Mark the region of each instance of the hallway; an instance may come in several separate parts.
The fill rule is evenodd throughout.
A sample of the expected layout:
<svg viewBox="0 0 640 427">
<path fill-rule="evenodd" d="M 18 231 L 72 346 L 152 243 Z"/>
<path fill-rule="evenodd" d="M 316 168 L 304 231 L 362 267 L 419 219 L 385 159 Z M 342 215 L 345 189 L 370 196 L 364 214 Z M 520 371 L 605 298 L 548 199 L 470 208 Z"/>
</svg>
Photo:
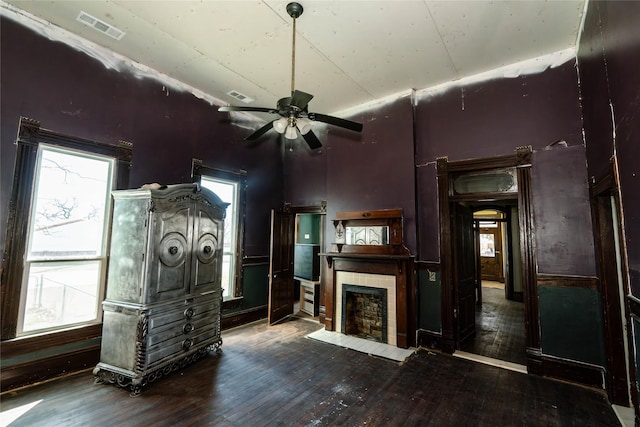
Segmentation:
<svg viewBox="0 0 640 427">
<path fill-rule="evenodd" d="M 463 344 L 461 350 L 467 352 L 522 365 L 526 365 L 526 346 L 524 316 L 524 303 L 507 300 L 504 295 L 504 285 L 497 282 L 483 281 L 482 292 L 482 305 L 476 305 L 476 335 Z"/>
</svg>

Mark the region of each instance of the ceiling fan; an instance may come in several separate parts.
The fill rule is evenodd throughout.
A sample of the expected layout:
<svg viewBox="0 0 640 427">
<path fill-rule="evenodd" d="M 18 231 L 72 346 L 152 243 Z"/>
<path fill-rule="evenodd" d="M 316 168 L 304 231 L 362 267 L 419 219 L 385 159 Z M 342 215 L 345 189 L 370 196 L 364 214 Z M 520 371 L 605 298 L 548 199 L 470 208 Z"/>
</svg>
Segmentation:
<svg viewBox="0 0 640 427">
<path fill-rule="evenodd" d="M 289 139 L 296 139 L 299 132 L 311 149 L 319 149 L 322 145 L 311 129 L 313 121 L 322 122 L 361 133 L 363 124 L 344 119 L 318 113 L 309 112 L 307 106 L 313 95 L 295 89 L 295 57 L 296 19 L 303 14 L 303 6 L 296 2 L 291 2 L 286 7 L 287 12 L 293 19 L 292 67 L 291 90 L 291 96 L 279 99 L 275 108 L 240 106 L 221 106 L 218 111 L 225 112 L 241 111 L 250 112 L 262 112 L 280 115 L 282 117 L 268 123 L 244 139 L 248 141 L 252 141 L 257 139 L 272 128 Z"/>
</svg>

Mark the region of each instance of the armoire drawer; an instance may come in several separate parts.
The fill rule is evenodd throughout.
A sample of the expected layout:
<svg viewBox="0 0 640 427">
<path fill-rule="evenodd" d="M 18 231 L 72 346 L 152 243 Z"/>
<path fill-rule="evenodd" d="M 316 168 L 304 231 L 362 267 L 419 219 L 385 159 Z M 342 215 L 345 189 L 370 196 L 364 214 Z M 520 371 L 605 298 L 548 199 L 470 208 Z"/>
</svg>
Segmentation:
<svg viewBox="0 0 640 427">
<path fill-rule="evenodd" d="M 167 340 L 163 340 L 157 344 L 148 346 L 145 353 L 146 365 L 151 368 L 158 363 L 163 363 L 168 359 L 180 356 L 196 347 L 201 347 L 218 340 L 221 335 L 216 322 L 212 322 L 190 332 L 175 336 Z M 152 342 L 152 336 L 148 341 Z"/>
</svg>

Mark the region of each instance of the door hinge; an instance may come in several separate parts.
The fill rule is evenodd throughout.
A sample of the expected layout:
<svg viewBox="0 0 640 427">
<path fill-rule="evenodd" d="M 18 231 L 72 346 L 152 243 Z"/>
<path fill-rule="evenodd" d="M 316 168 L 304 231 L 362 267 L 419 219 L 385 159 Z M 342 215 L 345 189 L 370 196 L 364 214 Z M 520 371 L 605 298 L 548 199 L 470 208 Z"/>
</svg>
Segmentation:
<svg viewBox="0 0 640 427">
<path fill-rule="evenodd" d="M 457 318 L 457 309 L 454 308 L 453 313 L 454 318 Z"/>
</svg>

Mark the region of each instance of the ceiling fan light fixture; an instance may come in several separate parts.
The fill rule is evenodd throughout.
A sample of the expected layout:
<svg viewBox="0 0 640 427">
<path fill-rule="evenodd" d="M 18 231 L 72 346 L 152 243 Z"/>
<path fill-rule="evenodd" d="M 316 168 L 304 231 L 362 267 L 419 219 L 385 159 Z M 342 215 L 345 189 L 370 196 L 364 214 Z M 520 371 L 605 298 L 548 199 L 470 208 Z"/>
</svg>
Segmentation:
<svg viewBox="0 0 640 427">
<path fill-rule="evenodd" d="M 299 118 L 297 121 L 297 126 L 300 131 L 301 135 L 306 135 L 311 129 L 312 125 L 311 121 L 305 118 Z"/>
<path fill-rule="evenodd" d="M 297 138 L 297 129 L 296 127 L 288 126 L 285 133 L 285 138 L 290 139 L 292 140 Z"/>
<path fill-rule="evenodd" d="M 283 134 L 287 128 L 289 123 L 287 118 L 283 117 L 273 122 L 273 127 L 278 133 Z"/>
</svg>

